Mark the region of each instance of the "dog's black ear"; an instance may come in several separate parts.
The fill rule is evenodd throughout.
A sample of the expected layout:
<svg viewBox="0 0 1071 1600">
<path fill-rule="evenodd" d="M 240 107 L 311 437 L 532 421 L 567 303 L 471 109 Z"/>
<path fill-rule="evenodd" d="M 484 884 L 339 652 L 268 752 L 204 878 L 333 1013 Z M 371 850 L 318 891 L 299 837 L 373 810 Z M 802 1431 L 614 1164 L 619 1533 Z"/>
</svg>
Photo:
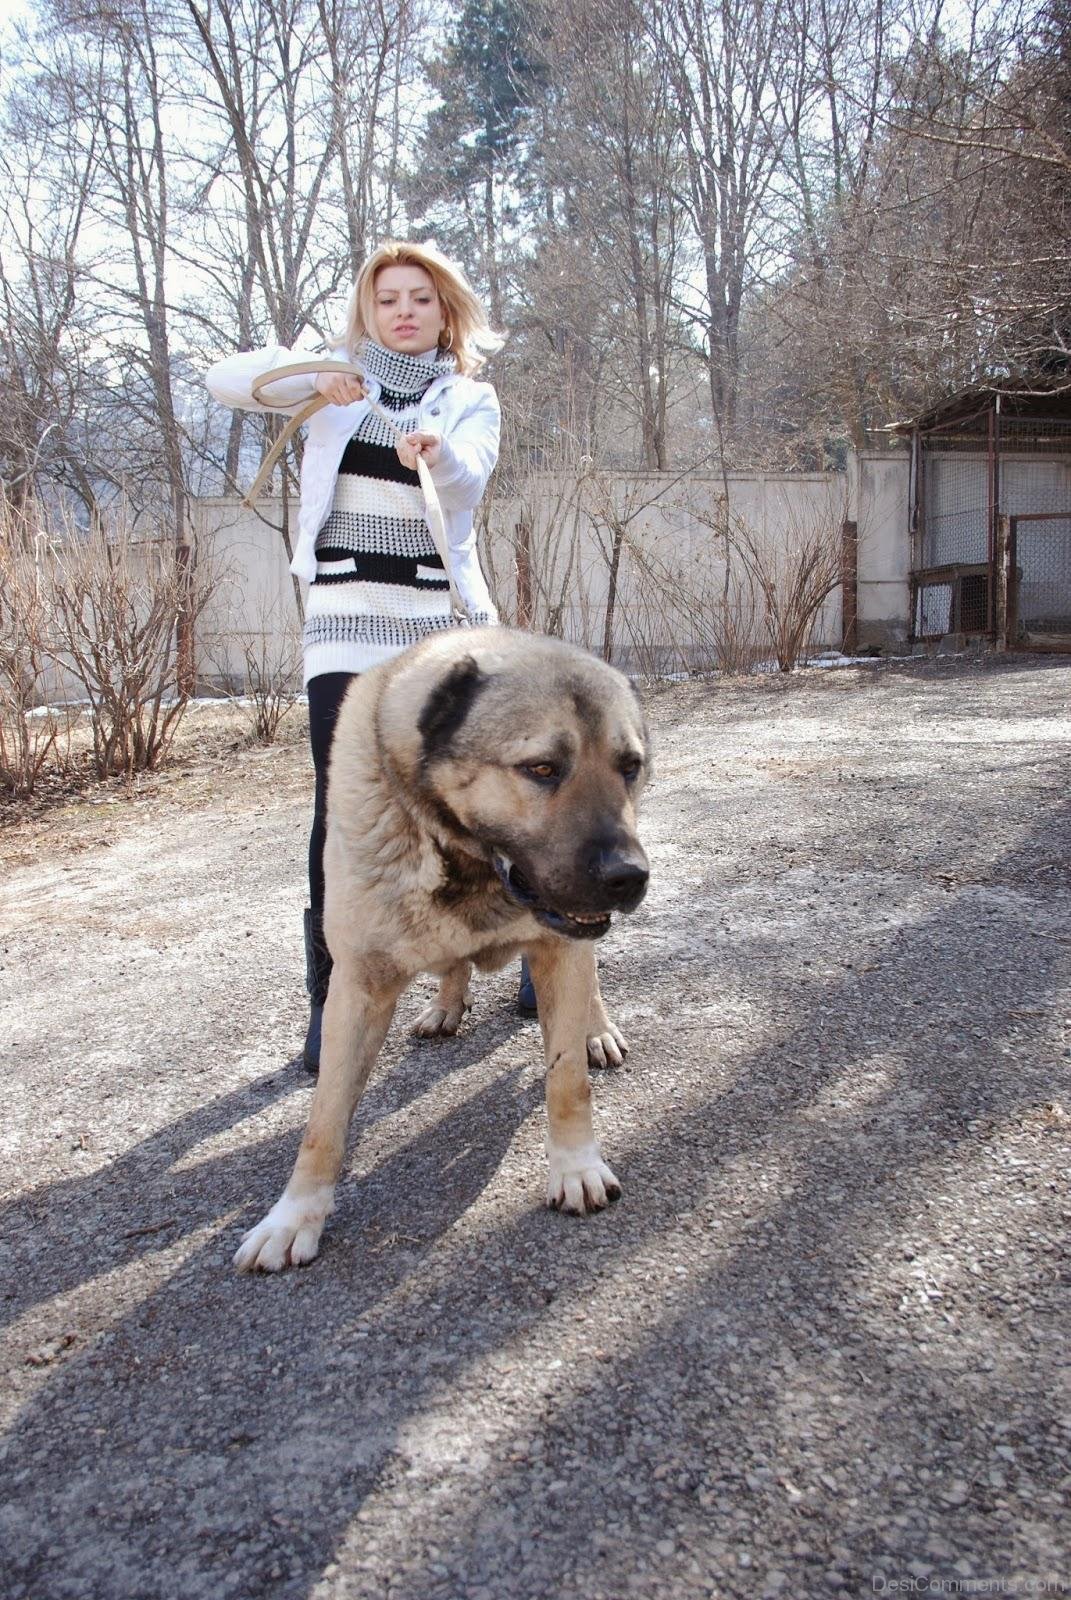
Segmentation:
<svg viewBox="0 0 1071 1600">
<path fill-rule="evenodd" d="M 451 741 L 464 722 L 477 695 L 488 681 L 472 655 L 467 655 L 456 663 L 431 693 L 418 718 L 418 727 L 423 739 L 425 761 L 445 754 Z"/>
</svg>

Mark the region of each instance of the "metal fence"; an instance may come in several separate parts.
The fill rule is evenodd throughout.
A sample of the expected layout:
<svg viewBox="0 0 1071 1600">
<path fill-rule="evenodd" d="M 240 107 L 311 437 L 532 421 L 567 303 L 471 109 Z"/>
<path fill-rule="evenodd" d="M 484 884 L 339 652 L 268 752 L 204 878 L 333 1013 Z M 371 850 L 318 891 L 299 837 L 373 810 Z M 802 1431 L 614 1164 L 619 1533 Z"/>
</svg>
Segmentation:
<svg viewBox="0 0 1071 1600">
<path fill-rule="evenodd" d="M 1026 513 L 1002 519 L 1003 549 L 998 548 L 1003 570 L 1004 613 L 1001 630 L 1006 644 L 1012 648 L 1071 648 L 1071 512 Z"/>
<path fill-rule="evenodd" d="M 925 641 L 949 634 L 987 634 L 994 638 L 1004 630 L 997 613 L 998 531 L 1001 517 L 1016 518 L 1021 527 L 1013 584 L 1019 601 L 1019 634 L 1071 635 L 1071 418 L 1005 416 L 990 400 L 974 414 L 921 433 L 916 452 L 916 510 L 914 634 Z"/>
</svg>

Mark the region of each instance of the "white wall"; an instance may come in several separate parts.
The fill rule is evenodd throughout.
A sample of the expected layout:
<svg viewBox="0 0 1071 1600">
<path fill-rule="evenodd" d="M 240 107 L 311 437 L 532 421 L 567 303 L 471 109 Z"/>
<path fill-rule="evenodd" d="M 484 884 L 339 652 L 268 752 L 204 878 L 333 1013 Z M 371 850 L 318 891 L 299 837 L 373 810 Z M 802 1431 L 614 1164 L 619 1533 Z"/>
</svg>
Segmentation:
<svg viewBox="0 0 1071 1600">
<path fill-rule="evenodd" d="M 526 526 L 531 552 L 532 624 L 601 651 L 604 636 L 612 544 L 611 522 L 625 527 L 612 638 L 614 661 L 632 670 L 668 670 L 707 665 L 724 588 L 724 499 L 726 487 L 731 525 L 749 528 L 759 546 L 775 563 L 784 561 L 801 534 L 822 528 L 836 542 L 845 516 L 859 525 L 859 643 L 897 644 L 908 631 L 907 455 L 869 452 L 853 461 L 848 474 L 735 473 L 727 478 L 703 475 L 637 474 L 582 480 L 534 474 L 518 493 L 508 494 L 493 485 L 483 508 L 480 555 L 505 621 L 517 618 L 517 552 Z M 279 529 L 280 503 L 265 497 L 252 512 L 230 497 L 197 501 L 194 518 L 199 555 L 212 558 L 222 575 L 220 588 L 198 626 L 198 668 L 204 677 L 242 676 L 244 650 L 288 652 L 297 638 L 294 594 Z M 838 586 L 821 609 L 813 648 L 838 647 L 841 641 L 841 594 Z"/>
<path fill-rule="evenodd" d="M 854 457 L 849 468 L 852 510 L 859 530 L 858 644 L 894 647 L 907 641 L 910 630 L 909 458 L 905 450 L 892 453 L 869 451 Z"/>
<path fill-rule="evenodd" d="M 238 684 L 246 680 L 246 652 L 267 665 L 288 667 L 300 686 L 300 630 L 295 601 L 295 591 L 281 532 L 281 501 L 266 496 L 250 511 L 235 496 L 199 499 L 193 503 L 193 528 L 198 560 L 210 559 L 218 577 L 214 592 L 197 625 L 197 668 L 199 676 L 210 681 L 227 679 Z"/>
</svg>

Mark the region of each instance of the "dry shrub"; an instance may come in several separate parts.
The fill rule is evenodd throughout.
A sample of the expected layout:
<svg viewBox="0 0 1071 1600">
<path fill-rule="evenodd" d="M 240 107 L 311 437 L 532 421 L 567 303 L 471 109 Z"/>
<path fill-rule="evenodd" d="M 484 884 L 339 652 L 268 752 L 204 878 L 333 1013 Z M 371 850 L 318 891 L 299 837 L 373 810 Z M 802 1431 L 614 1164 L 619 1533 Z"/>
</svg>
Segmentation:
<svg viewBox="0 0 1071 1600">
<path fill-rule="evenodd" d="M 765 628 L 780 671 L 787 674 L 808 654 L 819 615 L 827 598 L 842 582 L 841 528 L 835 520 L 807 522 L 795 518 L 783 545 L 773 546 L 741 522 L 734 525 L 728 534 L 731 546 L 761 600 Z"/>
<path fill-rule="evenodd" d="M 597 518 L 611 538 L 606 554 L 610 579 L 604 633 L 604 655 L 609 659 L 615 620 L 627 638 L 634 667 L 650 677 L 671 669 L 747 674 L 772 653 L 781 671 L 788 672 L 807 656 L 823 605 L 842 579 L 841 530 L 836 517 L 790 518 L 782 538 L 762 539 L 743 519 L 731 516 L 726 496 L 718 495 L 707 507 L 679 504 L 673 509 L 713 535 L 706 549 L 690 549 L 682 561 L 667 560 L 657 545 L 632 532 L 631 522 L 660 496 L 648 490 L 642 504 L 633 497 L 617 508 L 609 488 L 600 484 Z"/>
<path fill-rule="evenodd" d="M 610 660 L 615 625 L 628 641 L 631 668 L 652 678 L 667 671 L 747 673 L 765 653 L 755 586 L 748 570 L 732 562 L 725 497 L 716 496 L 711 507 L 698 510 L 691 502 L 671 498 L 666 509 L 683 524 L 697 522 L 715 535 L 714 549 L 687 550 L 682 561 L 668 560 L 657 542 L 633 531 L 633 525 L 680 485 L 680 475 L 652 484 L 645 480 L 617 495 L 605 474 L 591 474 L 590 516 L 594 529 L 605 537 L 603 553 L 608 567 L 608 588 L 603 637 L 603 655 Z"/>
<path fill-rule="evenodd" d="M 46 540 L 32 507 L 13 507 L 0 496 L 0 787 L 18 798 L 32 795 L 43 770 L 70 765 L 71 708 L 47 703 L 52 637 L 51 573 Z"/>
<path fill-rule="evenodd" d="M 275 743 L 281 723 L 300 701 L 294 683 L 300 683 L 302 651 L 300 638 L 291 626 L 277 643 L 265 633 L 244 646 L 244 658 L 246 673 L 245 695 L 237 701 L 240 710 L 250 723 L 254 740 L 264 745 Z"/>
<path fill-rule="evenodd" d="M 96 771 L 99 777 L 126 776 L 160 767 L 168 754 L 191 695 L 186 673 L 180 670 L 178 636 L 180 617 L 191 631 L 213 588 L 211 575 L 204 565 L 185 562 L 170 539 L 138 537 L 122 515 L 109 524 L 84 531 L 66 524 L 62 541 L 53 543 L 55 574 L 53 596 L 55 645 L 66 669 L 78 680 L 88 700 Z"/>
<path fill-rule="evenodd" d="M 652 677 L 678 664 L 686 671 L 697 668 L 687 636 L 695 619 L 696 595 L 692 572 L 671 567 L 642 539 L 643 518 L 676 490 L 689 472 L 630 481 L 615 478 L 589 462 L 583 485 L 583 506 L 606 568 L 606 593 L 602 629 L 602 657 L 608 662 L 613 659 L 615 630 L 619 628 L 628 636 L 634 669 Z M 687 626 L 684 634 L 674 631 L 667 640 L 666 618 L 683 617 Z"/>
<path fill-rule="evenodd" d="M 237 596 L 229 611 L 223 636 L 208 654 L 223 691 L 249 726 L 253 741 L 267 746 L 275 742 L 282 722 L 300 702 L 302 675 L 302 643 L 299 621 L 293 609 L 263 596 L 255 607 L 251 628 L 244 597 Z M 224 654 L 226 641 L 241 640 L 242 670 L 240 677 Z"/>
<path fill-rule="evenodd" d="M 727 487 L 708 507 L 691 507 L 694 518 L 711 532 L 716 557 L 698 581 L 699 596 L 694 596 L 696 580 L 679 579 L 679 599 L 663 579 L 668 604 L 680 612 L 682 605 L 696 604 L 695 623 L 714 655 L 720 671 L 749 672 L 772 652 L 780 671 L 789 672 L 808 654 L 823 605 L 843 579 L 841 520 L 832 512 L 809 516 L 791 513 L 776 538 L 758 534 L 745 519 L 730 513 Z"/>
<path fill-rule="evenodd" d="M 518 478 L 507 491 L 501 487 L 481 505 L 479 535 L 489 583 L 504 621 L 514 626 L 556 637 L 575 637 L 578 618 L 581 632 L 586 633 L 590 621 L 582 559 L 583 512 L 581 502 L 584 469 L 564 457 L 553 467 Z"/>
<path fill-rule="evenodd" d="M 718 672 L 737 675 L 749 673 L 766 654 L 757 599 L 749 573 L 730 569 L 727 582 L 718 568 L 683 568 L 672 566 L 658 555 L 634 546 L 629 550 L 632 579 L 628 602 L 618 607 L 637 668 L 642 675 L 652 677 L 676 665 L 684 672 Z M 669 660 L 663 640 L 668 632 L 673 641 Z"/>
<path fill-rule="evenodd" d="M 485 503 L 481 545 L 503 617 L 514 624 L 569 638 L 611 660 L 626 653 L 630 669 L 651 676 L 674 670 L 747 673 L 772 656 L 782 671 L 790 671 L 809 651 L 824 603 L 842 580 L 841 525 L 833 504 L 803 512 L 777 508 L 770 535 L 760 534 L 730 509 L 730 484 L 724 477 L 714 492 L 689 469 L 673 474 L 620 474 L 606 470 L 560 436 L 553 451 L 545 450 L 538 472 L 512 470 Z"/>
<path fill-rule="evenodd" d="M 586 485 L 593 466 L 576 436 L 562 427 L 548 428 L 540 396 L 530 397 L 530 409 L 514 403 L 504 414 L 499 465 L 477 514 L 480 555 L 501 617 L 508 624 L 596 648 L 602 619 L 600 555 L 586 547 Z"/>
</svg>

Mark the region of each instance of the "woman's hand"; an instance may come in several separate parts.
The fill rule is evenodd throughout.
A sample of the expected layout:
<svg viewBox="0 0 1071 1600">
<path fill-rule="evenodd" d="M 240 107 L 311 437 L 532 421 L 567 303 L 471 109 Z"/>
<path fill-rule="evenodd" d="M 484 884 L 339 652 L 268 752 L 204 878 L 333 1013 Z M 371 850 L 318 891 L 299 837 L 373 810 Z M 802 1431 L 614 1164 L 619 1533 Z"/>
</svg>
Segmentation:
<svg viewBox="0 0 1071 1600">
<path fill-rule="evenodd" d="M 361 380 L 351 375 L 334 372 L 321 372 L 314 376 L 314 388 L 332 404 L 341 406 L 352 404 L 365 398 L 367 392 Z"/>
<path fill-rule="evenodd" d="M 438 433 L 414 431 L 410 433 L 397 443 L 397 452 L 402 464 L 410 470 L 416 470 L 417 457 L 420 456 L 430 468 L 435 466 L 440 458 L 442 443 L 442 435 Z"/>
</svg>

